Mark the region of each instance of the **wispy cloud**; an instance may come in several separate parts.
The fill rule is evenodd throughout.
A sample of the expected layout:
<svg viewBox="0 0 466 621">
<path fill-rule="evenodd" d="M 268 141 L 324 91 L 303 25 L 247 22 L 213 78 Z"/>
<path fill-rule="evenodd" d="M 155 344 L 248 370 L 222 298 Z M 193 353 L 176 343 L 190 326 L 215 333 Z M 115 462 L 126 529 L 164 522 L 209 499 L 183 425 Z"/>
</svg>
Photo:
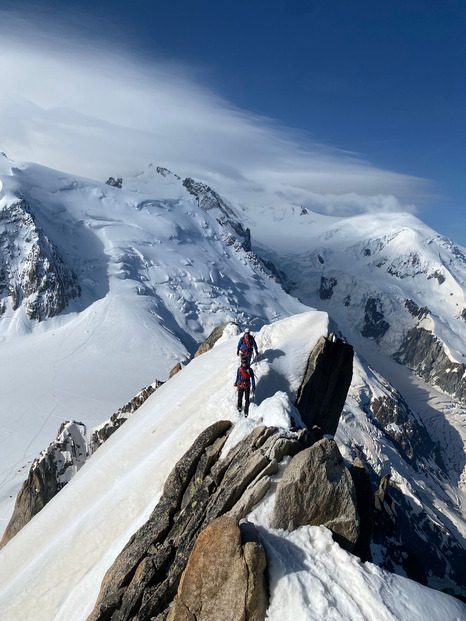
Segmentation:
<svg viewBox="0 0 466 621">
<path fill-rule="evenodd" d="M 151 163 L 166 166 L 179 174 L 203 179 L 228 195 L 254 202 L 254 197 L 280 204 L 300 204 L 331 213 L 358 213 L 369 210 L 414 209 L 412 203 L 428 190 L 426 181 L 379 169 L 355 155 L 313 143 L 303 134 L 281 126 L 273 121 L 236 108 L 190 77 L 189 67 L 164 63 L 150 64 L 131 59 L 125 51 L 109 48 L 79 34 L 79 28 L 63 25 L 34 28 L 17 15 L 1 13 L 0 42 L 2 86 L 0 90 L 0 147 L 13 159 L 33 161 L 74 174 L 104 180 L 111 175 L 127 176 L 141 172 Z"/>
</svg>

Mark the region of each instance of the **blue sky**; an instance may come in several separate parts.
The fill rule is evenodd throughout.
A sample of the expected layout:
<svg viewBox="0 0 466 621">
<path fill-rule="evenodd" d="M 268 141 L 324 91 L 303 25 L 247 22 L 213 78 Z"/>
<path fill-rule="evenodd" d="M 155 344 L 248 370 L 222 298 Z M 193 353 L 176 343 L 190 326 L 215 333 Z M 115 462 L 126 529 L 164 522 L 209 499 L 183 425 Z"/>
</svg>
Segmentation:
<svg viewBox="0 0 466 621">
<path fill-rule="evenodd" d="M 101 61 L 126 61 L 143 68 L 148 82 L 157 68 L 159 85 L 166 75 L 182 93 L 185 79 L 188 97 L 206 97 L 215 109 L 230 110 L 236 119 L 244 115 L 248 124 L 275 132 L 274 140 L 292 141 L 295 153 L 301 149 L 322 154 L 323 169 L 335 163 L 337 172 L 348 163 L 369 174 L 372 189 L 362 188 L 361 193 L 389 193 L 388 185 L 393 181 L 393 193 L 403 204 L 416 205 L 420 218 L 441 233 L 466 246 L 466 219 L 463 214 L 466 194 L 465 158 L 466 62 L 466 3 L 449 0 L 370 1 L 324 0 L 261 0 L 231 3 L 209 0 L 190 0 L 114 2 L 79 0 L 70 9 L 60 0 L 42 0 L 39 6 L 19 1 L 3 3 L 4 16 L 10 15 L 9 34 L 21 35 L 21 18 L 27 22 L 28 53 L 34 55 L 34 45 L 52 50 L 55 58 L 60 55 L 60 46 L 81 42 L 90 55 L 81 63 L 91 74 Z M 335 192 L 354 192 L 354 188 L 335 181 Z M 239 158 L 244 156 L 240 147 L 228 145 L 229 158 L 237 147 Z M 330 184 L 321 190 L 326 196 L 333 192 Z M 77 103 L 73 109 L 91 115 L 89 107 L 83 111 Z M 268 149 L 266 145 L 256 153 L 257 158 Z M 206 107 L 200 104 L 199 113 L 207 112 Z M 243 125 L 238 133 L 248 131 Z M 382 185 L 373 184 L 375 177 Z"/>
</svg>

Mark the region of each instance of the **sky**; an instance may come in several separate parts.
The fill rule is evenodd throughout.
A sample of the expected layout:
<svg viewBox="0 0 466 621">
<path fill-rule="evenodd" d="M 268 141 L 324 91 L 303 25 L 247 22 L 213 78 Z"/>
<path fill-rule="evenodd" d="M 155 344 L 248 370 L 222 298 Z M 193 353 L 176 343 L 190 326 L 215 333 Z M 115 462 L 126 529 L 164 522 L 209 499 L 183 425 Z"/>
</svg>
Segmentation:
<svg viewBox="0 0 466 621">
<path fill-rule="evenodd" d="M 332 0 L 260 0 L 230 4 L 211 0 L 134 1 L 130 2 L 81 0 L 66 6 L 59 0 L 43 0 L 39 3 L 5 0 L 0 11 L 2 93 L 0 97 L 0 148 L 14 159 L 26 159 L 85 176 L 136 174 L 150 162 L 201 178 L 227 192 L 237 185 L 253 193 L 273 186 L 273 199 L 305 203 L 316 210 L 361 212 L 373 209 L 408 209 L 438 231 L 466 247 L 466 220 L 463 214 L 465 190 L 465 47 L 466 5 L 460 1 L 394 0 L 387 2 Z"/>
</svg>

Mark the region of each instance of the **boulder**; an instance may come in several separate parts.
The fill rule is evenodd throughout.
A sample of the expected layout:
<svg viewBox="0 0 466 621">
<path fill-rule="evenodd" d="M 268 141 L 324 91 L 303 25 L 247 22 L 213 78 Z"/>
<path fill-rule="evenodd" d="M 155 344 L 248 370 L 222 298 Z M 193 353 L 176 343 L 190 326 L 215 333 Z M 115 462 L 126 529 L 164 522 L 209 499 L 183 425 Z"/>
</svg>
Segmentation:
<svg viewBox="0 0 466 621">
<path fill-rule="evenodd" d="M 205 430 L 197 439 L 189 450 L 178 462 L 166 481 L 162 496 L 147 522 L 134 534 L 105 576 L 97 602 L 87 621 L 147 621 L 151 619 L 166 621 L 182 575 L 199 534 L 218 518 L 228 514 L 235 524 L 247 514 L 251 508 L 266 492 L 270 484 L 270 477 L 277 472 L 279 462 L 303 448 L 299 434 L 268 427 L 257 427 L 231 450 L 224 459 L 219 459 L 231 424 L 227 421 L 219 421 Z M 261 565 L 260 559 L 250 545 L 245 545 L 243 555 L 246 560 L 246 566 Z M 175 619 L 191 619 L 189 610 L 185 606 Z M 253 588 L 251 597 L 254 601 L 259 598 Z"/>
<path fill-rule="evenodd" d="M 320 428 L 323 434 L 335 435 L 352 377 L 353 347 L 339 339 L 328 339 L 321 336 L 309 357 L 303 381 L 299 389 L 296 404 L 298 410 L 309 431 L 314 427 Z"/>
<path fill-rule="evenodd" d="M 345 550 L 352 551 L 359 535 L 359 520 L 356 503 L 356 495 L 353 481 L 334 440 L 326 437 L 309 448 L 295 455 L 287 467 L 277 487 L 270 527 L 292 531 L 303 525 L 324 525 L 332 531 L 334 538 Z"/>
<path fill-rule="evenodd" d="M 241 532 L 235 520 L 227 517 L 220 517 L 212 522 L 206 529 L 201 532 L 192 551 L 178 589 L 168 621 L 212 621 L 219 619 L 226 621 L 260 621 L 264 619 L 268 603 L 267 589 L 265 578 L 266 559 L 263 547 L 258 543 L 250 542 L 242 543 Z"/>
</svg>

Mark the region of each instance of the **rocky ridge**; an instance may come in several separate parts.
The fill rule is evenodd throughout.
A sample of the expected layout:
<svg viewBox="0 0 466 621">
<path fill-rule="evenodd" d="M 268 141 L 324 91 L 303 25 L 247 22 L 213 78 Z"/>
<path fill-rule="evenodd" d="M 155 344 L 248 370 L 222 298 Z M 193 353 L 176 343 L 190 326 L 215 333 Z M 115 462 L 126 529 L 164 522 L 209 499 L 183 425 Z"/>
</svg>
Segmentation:
<svg viewBox="0 0 466 621">
<path fill-rule="evenodd" d="M 144 388 L 126 404 L 120 408 L 106 421 L 93 429 L 89 429 L 82 423 L 75 421 L 66 421 L 61 425 L 56 438 L 31 465 L 28 476 L 17 496 L 13 513 L 0 542 L 0 549 L 66 485 L 87 460 L 147 399 L 163 382 L 157 381 Z M 221 336 L 228 324 L 220 324 L 199 347 L 193 357 L 196 357 L 210 350 Z M 170 373 L 170 377 L 182 370 L 180 363 Z"/>
<path fill-rule="evenodd" d="M 425 513 L 415 522 L 408 501 L 388 476 L 380 479 L 359 456 L 349 470 L 333 437 L 321 434 L 326 425 L 338 425 L 338 415 L 302 397 L 317 388 L 319 379 L 335 370 L 339 386 L 347 384 L 347 368 L 352 366 L 351 347 L 330 336 L 328 349 L 320 340 L 311 353 L 301 389 L 301 416 L 312 426 L 289 430 L 258 426 L 225 454 L 225 447 L 232 428 L 228 421 L 219 421 L 204 431 L 177 464 L 165 484 L 162 497 L 147 522 L 134 534 L 104 578 L 100 594 L 89 621 L 126 621 L 211 619 L 230 602 L 229 619 L 265 619 L 267 567 L 259 536 L 247 519 L 252 510 L 273 494 L 275 499 L 268 526 L 291 531 L 303 525 L 323 525 L 330 529 L 335 540 L 347 550 L 359 555 L 362 560 L 371 560 L 392 571 L 399 565 L 413 579 L 427 583 L 426 569 L 433 566 L 440 576 L 446 571 L 446 563 L 452 562 L 453 576 L 461 565 L 461 553 L 455 542 L 437 542 L 439 547 L 432 550 L 422 532 L 431 532 L 433 523 Z M 400 414 L 394 406 L 390 413 L 396 421 L 413 414 Z M 212 537 L 224 527 L 224 536 L 219 536 L 219 555 Z M 323 382 L 321 389 L 332 394 L 332 382 Z M 374 558 L 371 548 L 384 551 L 381 558 Z M 225 571 L 225 559 L 231 559 L 232 572 Z M 387 410 L 381 418 L 388 427 L 390 414 Z M 231 602 L 237 599 L 244 603 L 231 609 Z M 336 394 L 335 411 L 342 405 Z M 251 601 L 256 602 L 251 609 L 242 606 Z M 246 549 L 252 539 L 254 545 L 248 554 Z M 279 482 L 275 492 L 271 479 Z M 425 549 L 418 550 L 423 540 Z"/>
<path fill-rule="evenodd" d="M 166 619 L 191 552 L 199 534 L 217 518 L 227 514 L 236 524 L 266 492 L 270 484 L 270 477 L 278 471 L 279 464 L 287 454 L 299 451 L 299 438 L 285 435 L 272 428 L 258 427 L 223 458 L 219 459 L 231 425 L 230 421 L 219 421 L 204 431 L 178 463 L 166 482 L 162 497 L 146 524 L 132 537 L 105 576 L 98 600 L 89 621 L 117 618 L 124 619 Z M 249 500 L 242 498 L 246 492 Z"/>
<path fill-rule="evenodd" d="M 276 475 L 294 455 L 308 455 L 306 450 L 309 445 L 312 456 L 321 447 L 329 447 L 331 458 L 324 458 L 322 463 L 336 460 L 334 469 L 321 471 L 328 485 L 327 494 L 341 503 L 331 501 L 324 507 L 325 523 L 340 540 L 346 538 L 354 544 L 358 538 L 359 522 L 356 509 L 354 485 L 333 440 L 323 439 L 315 443 L 315 437 L 324 426 L 328 411 L 321 410 L 321 416 L 314 414 L 312 431 L 304 427 L 294 431 L 262 426 L 258 426 L 224 455 L 224 450 L 231 428 L 230 421 L 220 421 L 207 428 L 178 462 L 165 483 L 162 496 L 149 519 L 132 537 L 104 578 L 100 594 L 89 621 L 163 619 L 196 618 L 191 611 L 200 607 L 204 610 L 214 609 L 214 603 L 203 595 L 201 602 L 187 604 L 186 583 L 203 583 L 203 576 L 192 570 L 191 565 L 203 567 L 204 561 L 191 560 L 190 555 L 197 540 L 202 548 L 204 538 L 209 539 L 209 530 L 216 528 L 215 521 L 227 516 L 233 529 L 271 489 L 271 477 Z M 353 348 L 343 343 L 341 349 L 327 349 L 318 343 L 319 356 L 312 352 L 307 367 L 317 373 L 320 366 L 334 370 L 336 382 L 348 386 L 344 375 L 351 374 Z M 260 587 L 258 596 L 255 587 L 249 595 L 249 578 L 239 595 L 242 602 L 256 601 L 251 618 L 264 619 L 266 607 L 264 600 L 265 588 Z M 252 581 L 254 585 L 263 585 L 263 556 L 258 542 L 249 552 L 250 564 L 256 568 Z M 310 462 L 298 465 L 293 459 L 284 472 L 299 472 L 297 479 L 301 479 Z M 228 583 L 230 574 L 226 573 L 224 581 L 214 591 L 219 592 L 221 599 L 229 600 L 232 590 L 223 583 Z M 291 508 L 286 498 L 277 501 L 274 522 L 280 522 L 284 506 Z M 311 401 L 301 400 L 301 412 L 305 416 L 313 405 Z M 212 575 L 223 576 L 221 566 L 211 568 Z M 302 384 L 309 384 L 313 374 L 308 371 Z M 238 530 L 233 537 L 233 548 L 238 549 Z M 289 491 L 294 485 L 291 480 L 286 487 Z M 340 398 L 334 405 L 341 410 Z M 323 523 L 318 516 L 312 523 Z M 187 592 L 196 591 L 199 587 L 191 587 Z M 340 485 L 343 477 L 346 488 Z M 182 575 L 188 564 L 186 577 Z M 298 510 L 294 502 L 291 509 Z M 300 394 L 306 394 L 303 386 Z M 248 556 L 245 551 L 238 555 Z"/>
<path fill-rule="evenodd" d="M 31 466 L 26 480 L 17 496 L 13 513 L 0 542 L 0 548 L 7 544 L 73 477 L 93 454 L 148 398 L 162 383 L 156 380 L 153 384 L 143 389 L 126 404 L 111 416 L 109 420 L 95 428 L 89 429 L 82 423 L 75 421 L 65 421 L 59 428 L 56 439 L 34 461 Z"/>
</svg>

